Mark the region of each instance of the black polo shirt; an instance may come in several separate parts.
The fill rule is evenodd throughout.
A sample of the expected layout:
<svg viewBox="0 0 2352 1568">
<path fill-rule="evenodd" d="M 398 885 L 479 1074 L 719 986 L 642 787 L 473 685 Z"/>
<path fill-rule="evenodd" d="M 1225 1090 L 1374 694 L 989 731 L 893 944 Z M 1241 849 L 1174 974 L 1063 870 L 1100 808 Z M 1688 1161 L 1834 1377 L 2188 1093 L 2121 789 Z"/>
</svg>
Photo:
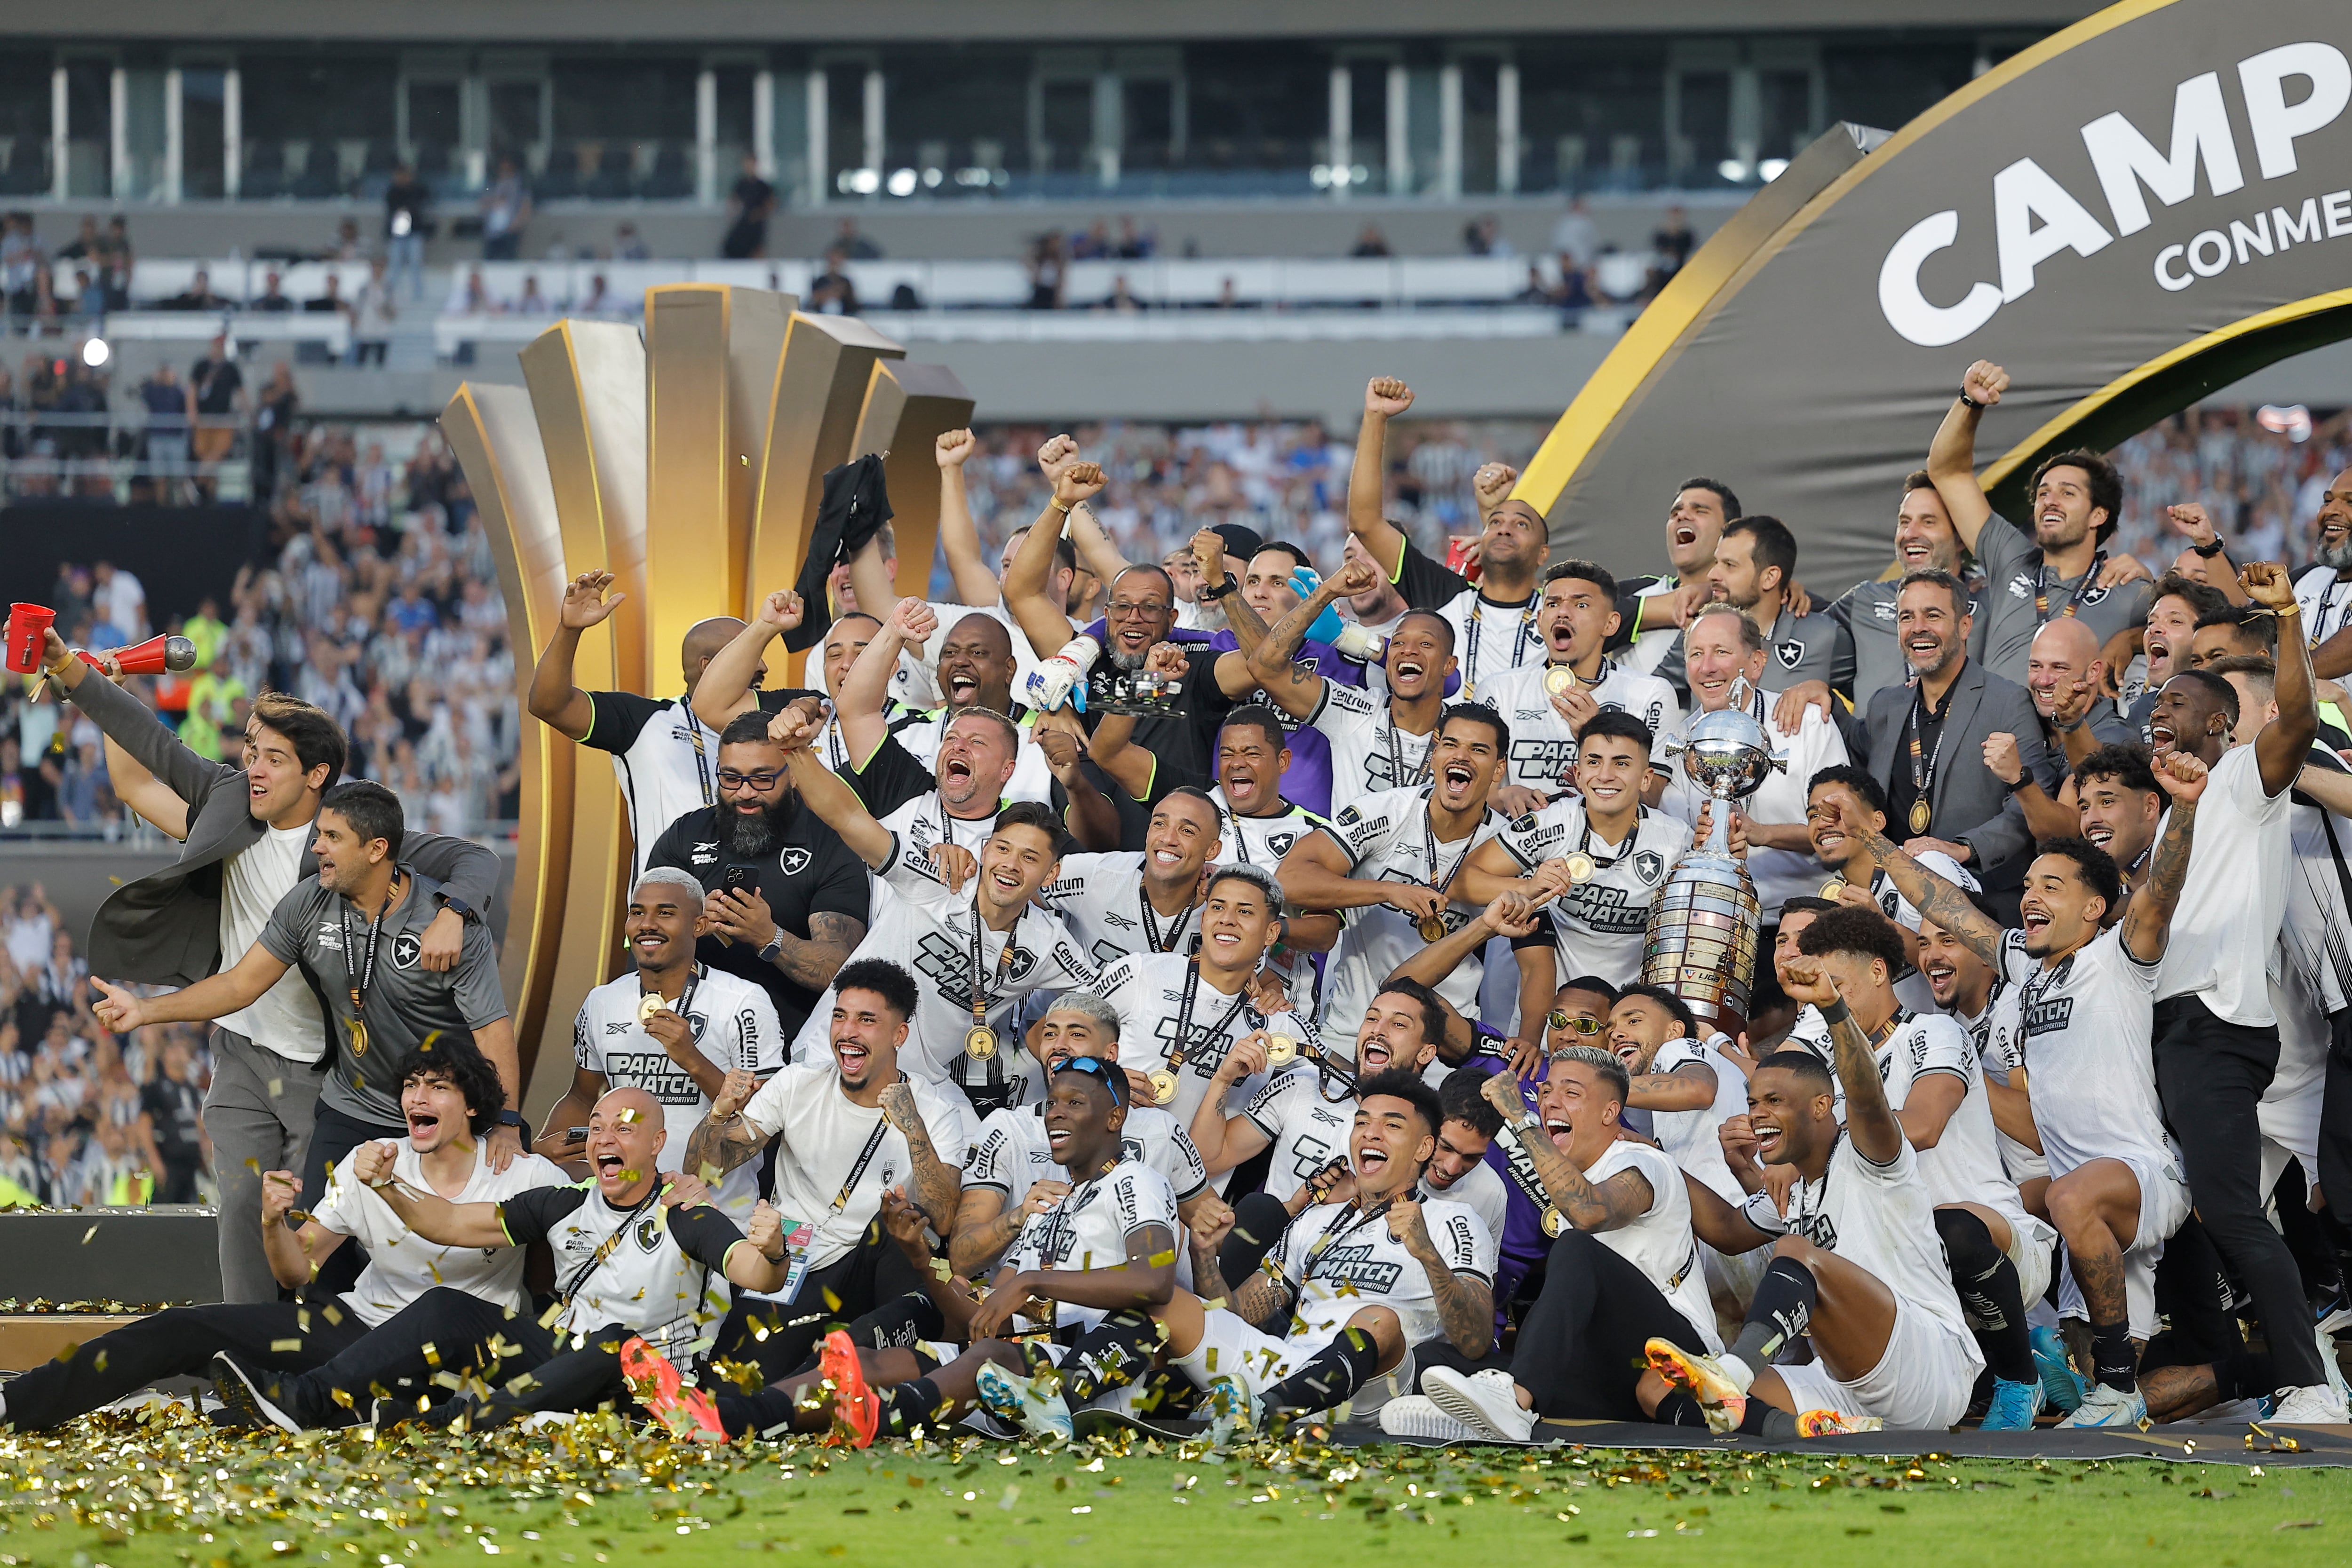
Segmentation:
<svg viewBox="0 0 2352 1568">
<path fill-rule="evenodd" d="M 757 887 L 782 931 L 802 939 L 810 938 L 809 915 L 818 912 L 842 914 L 863 923 L 869 921 L 868 869 L 829 826 L 796 800 L 782 825 L 782 842 L 756 858 L 739 857 L 730 852 L 718 806 L 702 808 L 678 818 L 655 844 L 646 864 L 685 868 L 709 892 L 720 887 L 730 866 L 742 864 L 755 871 Z M 762 986 L 774 1003 L 786 1041 L 793 1038 L 815 1004 L 820 991 L 798 985 L 773 964 L 761 960 L 756 947 L 713 934 L 698 940 L 698 960 Z"/>
<path fill-rule="evenodd" d="M 1948 687 L 1942 712 L 1931 711 L 1916 695 L 1898 736 L 1888 779 L 1885 782 L 1889 810 L 1888 834 L 1897 844 L 1923 833 L 1910 827 L 1911 810 L 1922 792 L 1914 784 L 1911 747 L 1915 721 L 1925 718 L 1918 726 L 1919 766 L 1928 778 L 1928 795 L 1932 797 L 1935 773 L 1955 766 L 1958 760 L 1951 755 L 1937 756 L 1952 690 Z M 1944 837 L 1941 829 L 1955 825 L 1931 822 L 1924 831 L 1924 836 Z M 1981 768 L 1981 757 L 1963 759 Z"/>
</svg>

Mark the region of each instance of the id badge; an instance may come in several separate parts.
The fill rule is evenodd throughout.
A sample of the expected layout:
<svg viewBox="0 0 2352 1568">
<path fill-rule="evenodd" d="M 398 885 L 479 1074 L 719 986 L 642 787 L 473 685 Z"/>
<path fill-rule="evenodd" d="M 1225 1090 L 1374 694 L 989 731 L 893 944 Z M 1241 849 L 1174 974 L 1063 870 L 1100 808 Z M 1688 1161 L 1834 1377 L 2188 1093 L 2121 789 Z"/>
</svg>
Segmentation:
<svg viewBox="0 0 2352 1568">
<path fill-rule="evenodd" d="M 818 1228 L 814 1222 L 800 1220 L 791 1222 L 785 1237 L 790 1257 L 787 1277 L 778 1298 L 789 1302 L 795 1299 L 809 1268 L 810 1249 Z"/>
</svg>

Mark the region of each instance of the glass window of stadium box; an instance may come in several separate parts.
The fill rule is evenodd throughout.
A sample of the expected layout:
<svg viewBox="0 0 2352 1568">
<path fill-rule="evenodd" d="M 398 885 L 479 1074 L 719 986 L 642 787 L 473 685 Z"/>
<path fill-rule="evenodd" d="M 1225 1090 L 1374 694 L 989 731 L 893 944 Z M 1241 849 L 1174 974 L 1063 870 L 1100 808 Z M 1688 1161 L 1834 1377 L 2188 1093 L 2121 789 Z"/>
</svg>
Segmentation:
<svg viewBox="0 0 2352 1568">
<path fill-rule="evenodd" d="M 0 51 L 0 195 L 20 197 L 47 195 L 54 185 L 53 115 L 53 60 L 46 50 L 23 49 Z"/>
<path fill-rule="evenodd" d="M 445 57 L 423 56 L 404 59 L 396 104 L 396 134 L 401 152 L 438 196 L 446 197 L 479 186 L 478 137 L 467 134 L 473 116 L 461 60 Z"/>
<path fill-rule="evenodd" d="M 1165 194 L 1306 193 L 1313 189 L 1309 172 L 1317 162 L 1328 162 L 1329 56 L 1315 49 L 1238 50 L 1220 47 L 1187 46 L 1183 78 L 1187 129 L 1183 156 L 1160 183 Z"/>
<path fill-rule="evenodd" d="M 535 198 L 550 202 L 571 199 L 682 201 L 697 197 L 698 65 L 693 59 L 619 56 L 555 58 L 547 74 L 552 99 L 548 148 L 533 180 Z M 740 98 L 737 161 L 749 138 L 749 72 L 729 72 Z M 494 118 L 493 144 L 505 135 Z"/>
<path fill-rule="evenodd" d="M 1665 45 L 1654 39 L 1580 38 L 1522 44 L 1517 49 L 1522 139 L 1520 189 L 1629 192 L 1662 184 L 1665 172 L 1664 106 Z"/>
<path fill-rule="evenodd" d="M 249 54 L 239 57 L 242 166 L 238 190 L 243 198 L 317 200 L 346 195 L 378 198 L 400 159 L 399 63 L 391 57 Z"/>
<path fill-rule="evenodd" d="M 886 154 L 880 186 L 886 194 L 939 199 L 1002 193 L 1028 162 L 1033 55 L 1028 48 L 983 46 L 941 46 L 891 50 L 885 56 Z"/>
</svg>

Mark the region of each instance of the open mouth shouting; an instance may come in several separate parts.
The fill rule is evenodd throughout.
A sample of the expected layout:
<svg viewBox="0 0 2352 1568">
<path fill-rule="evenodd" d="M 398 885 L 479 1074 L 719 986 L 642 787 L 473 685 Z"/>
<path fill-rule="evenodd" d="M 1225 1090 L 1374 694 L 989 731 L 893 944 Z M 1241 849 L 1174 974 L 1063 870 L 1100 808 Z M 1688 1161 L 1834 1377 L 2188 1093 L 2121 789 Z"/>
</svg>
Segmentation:
<svg viewBox="0 0 2352 1568">
<path fill-rule="evenodd" d="M 1390 665 L 1390 674 L 1392 687 L 1410 685 L 1418 692 L 1427 674 L 1429 666 L 1416 658 L 1399 658 Z"/>
<path fill-rule="evenodd" d="M 1922 967 L 1921 972 L 1928 982 L 1931 991 L 1939 1004 L 1948 1003 L 1954 993 L 1957 967 L 1948 957 L 1931 957 Z"/>
<path fill-rule="evenodd" d="M 1700 530 L 1696 523 L 1678 519 L 1669 525 L 1668 540 L 1670 550 L 1678 551 L 1687 551 L 1699 541 Z"/>
<path fill-rule="evenodd" d="M 1751 1130 L 1757 1141 L 1758 1154 L 1762 1163 L 1773 1163 L 1773 1157 L 1781 1147 L 1784 1140 L 1784 1130 L 1775 1122 L 1765 1119 L 1760 1113 L 1751 1112 L 1750 1120 Z"/>
<path fill-rule="evenodd" d="M 972 705 L 980 699 L 979 682 L 967 667 L 958 666 L 951 670 L 943 668 L 941 672 L 943 693 L 950 706 L 958 708 Z"/>
<path fill-rule="evenodd" d="M 2036 953 L 2042 946 L 2042 939 L 2050 927 L 2051 918 L 2046 905 L 2038 900 L 2030 897 L 2021 901 L 2021 925 L 2024 934 L 2026 948 L 2029 954 Z"/>
<path fill-rule="evenodd" d="M 409 1110 L 404 1113 L 409 1137 L 419 1145 L 429 1146 L 435 1143 L 442 1125 L 440 1114 L 429 1109 L 419 1107 Z"/>
<path fill-rule="evenodd" d="M 1547 1113 L 1543 1122 L 1543 1132 L 1552 1142 L 1556 1148 L 1564 1153 L 1568 1151 L 1571 1141 L 1573 1129 L 1569 1120 L 1556 1113 Z"/>
<path fill-rule="evenodd" d="M 2151 716 L 2148 722 L 2147 730 L 2153 755 L 2160 757 L 2177 747 L 2177 733 L 2170 720 L 2162 716 Z"/>
<path fill-rule="evenodd" d="M 1469 762 L 1459 759 L 1447 761 L 1439 769 L 1438 778 L 1448 804 L 1457 808 L 1467 803 L 1477 787 L 1477 771 Z"/>
<path fill-rule="evenodd" d="M 1369 1182 L 1375 1181 L 1386 1169 L 1390 1162 L 1389 1151 L 1376 1144 L 1367 1143 L 1354 1153 L 1354 1165 L 1360 1179 Z"/>
<path fill-rule="evenodd" d="M 623 1154 L 615 1146 L 607 1145 L 591 1150 L 590 1159 L 593 1171 L 600 1187 L 609 1192 L 627 1186 L 635 1174 L 627 1168 Z"/>
<path fill-rule="evenodd" d="M 840 1076 L 845 1081 L 854 1083 L 863 1082 L 870 1061 L 869 1050 L 858 1040 L 843 1039 L 833 1041 L 833 1050 Z"/>
</svg>

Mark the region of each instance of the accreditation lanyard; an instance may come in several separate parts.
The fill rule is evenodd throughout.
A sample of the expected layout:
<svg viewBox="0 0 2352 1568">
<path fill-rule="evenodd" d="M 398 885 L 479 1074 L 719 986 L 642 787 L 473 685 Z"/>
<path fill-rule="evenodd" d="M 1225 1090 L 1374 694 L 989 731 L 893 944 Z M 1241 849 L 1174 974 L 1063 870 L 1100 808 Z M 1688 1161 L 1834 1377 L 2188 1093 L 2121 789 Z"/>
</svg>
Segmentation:
<svg viewBox="0 0 2352 1568">
<path fill-rule="evenodd" d="M 1180 995 L 1174 1042 L 1168 1055 L 1166 1070 L 1171 1075 L 1181 1071 L 1189 1056 L 1192 1035 L 1192 1025 L 1200 981 L 1200 966 L 1197 958 L 1188 960 L 1186 977 Z M 1224 1015 L 1209 1031 L 1213 1038 L 1228 1038 L 1232 1024 L 1251 1004 L 1251 995 L 1246 982 Z"/>
<path fill-rule="evenodd" d="M 1425 854 L 1429 865 L 1432 889 L 1443 895 L 1448 894 L 1452 883 L 1477 842 L 1477 830 L 1475 823 L 1461 852 L 1442 877 L 1438 874 L 1439 860 L 1439 846 L 1435 836 L 1431 799 L 1425 796 L 1423 816 Z"/>
<path fill-rule="evenodd" d="M 2063 618 L 2075 618 L 2086 596 L 2095 585 L 2106 559 L 2106 553 L 2099 550 L 2075 587 L 2068 602 L 2060 612 Z M 2037 568 L 2035 599 L 2037 621 L 2045 622 L 2049 619 L 2049 568 L 2045 562 Z"/>
<path fill-rule="evenodd" d="M 971 911 L 973 924 L 970 952 L 971 1001 L 974 1030 L 985 1028 L 987 1016 L 993 1004 L 989 993 L 990 973 L 984 958 L 984 925 L 976 894 Z M 1018 924 L 1017 916 L 1014 927 L 1007 932 L 994 968 L 994 980 L 1001 987 L 1015 950 Z"/>
<path fill-rule="evenodd" d="M 685 709 L 690 739 L 696 760 L 699 792 L 704 806 L 716 805 L 717 799 L 702 725 L 688 700 L 681 698 L 679 706 Z"/>
<path fill-rule="evenodd" d="M 1395 720 L 1394 703 L 1392 698 L 1385 712 L 1384 737 L 1386 749 L 1391 764 L 1391 788 L 1417 788 L 1430 781 L 1433 761 L 1435 733 L 1433 728 L 1428 737 L 1428 745 L 1419 764 L 1409 772 L 1405 766 L 1399 729 Z"/>
<path fill-rule="evenodd" d="M 351 1013 L 346 1027 L 354 1058 L 364 1058 L 371 1041 L 364 1018 L 365 993 L 372 987 L 383 925 L 399 894 L 402 878 L 395 870 L 382 906 L 369 924 L 363 961 L 354 967 L 355 939 L 349 919 L 350 901 L 346 898 L 338 912 Z"/>
<path fill-rule="evenodd" d="M 1172 918 L 1163 940 L 1158 916 L 1150 901 L 1148 888 L 1139 883 L 1138 893 L 1142 925 L 1147 937 L 1149 951 L 1157 954 L 1173 952 L 1179 945 L 1197 906 L 1197 902 L 1189 904 Z"/>
<path fill-rule="evenodd" d="M 814 1222 L 804 1221 L 792 1227 L 787 1234 L 788 1261 L 786 1278 L 777 1299 L 790 1301 L 796 1296 L 808 1270 L 808 1262 L 815 1239 L 824 1228 L 845 1210 L 861 1179 L 892 1126 L 887 1111 L 882 1112 L 832 1201 L 824 1218 Z M 901 1071 L 898 1082 L 907 1082 L 906 1074 Z"/>
<path fill-rule="evenodd" d="M 1483 616 L 1487 601 L 1483 593 L 1476 593 L 1468 617 L 1462 664 L 1461 701 L 1472 700 L 1478 675 L 1478 651 L 1483 631 Z M 1537 599 L 1532 595 L 1520 610 L 1518 624 L 1515 630 L 1509 664 L 1515 667 L 1521 662 L 1531 637 L 1536 617 Z"/>
<path fill-rule="evenodd" d="M 1947 734 L 1940 728 L 1934 751 L 1924 755 L 1922 737 L 1927 718 L 1924 681 L 1916 687 L 1909 728 L 1908 751 L 1911 778 L 1917 802 L 1926 802 L 1929 796 Z M 1914 822 L 1914 831 L 1923 831 L 1925 824 Z"/>
<path fill-rule="evenodd" d="M 1302 1294 L 1315 1278 L 1318 1268 L 1328 1252 L 1353 1234 L 1384 1217 L 1397 1199 L 1391 1197 L 1382 1200 L 1369 1210 L 1362 1211 L 1343 1226 L 1335 1223 L 1314 1245 L 1302 1270 L 1300 1291 Z M 1420 1196 L 1417 1187 L 1408 1191 L 1407 1197 L 1418 1201 Z"/>
</svg>

